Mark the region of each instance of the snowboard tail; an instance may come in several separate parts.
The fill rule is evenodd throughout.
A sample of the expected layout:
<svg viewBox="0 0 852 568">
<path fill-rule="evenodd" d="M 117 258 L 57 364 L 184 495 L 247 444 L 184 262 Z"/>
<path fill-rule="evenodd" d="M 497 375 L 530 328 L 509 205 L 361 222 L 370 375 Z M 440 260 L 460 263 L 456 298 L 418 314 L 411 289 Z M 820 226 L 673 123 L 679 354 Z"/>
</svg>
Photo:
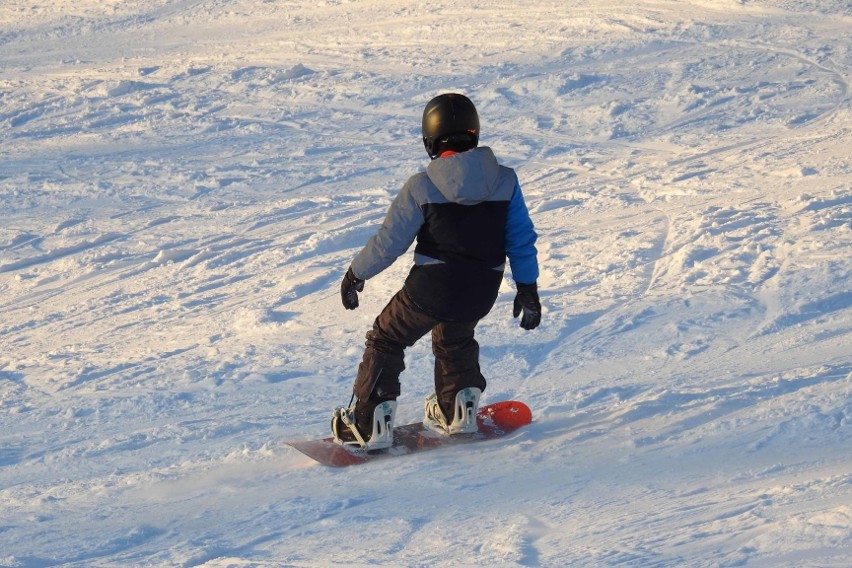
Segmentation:
<svg viewBox="0 0 852 568">
<path fill-rule="evenodd" d="M 395 427 L 393 433 L 393 446 L 389 449 L 370 452 L 351 446 L 344 446 L 334 442 L 332 438 L 313 440 L 286 442 L 291 446 L 323 465 L 334 467 L 344 467 L 390 457 L 410 454 L 442 447 L 495 439 L 505 436 L 530 423 L 532 418 L 531 411 L 527 405 L 518 401 L 504 401 L 482 406 L 477 413 L 478 432 L 474 433 L 449 436 L 433 431 L 420 422 Z"/>
</svg>

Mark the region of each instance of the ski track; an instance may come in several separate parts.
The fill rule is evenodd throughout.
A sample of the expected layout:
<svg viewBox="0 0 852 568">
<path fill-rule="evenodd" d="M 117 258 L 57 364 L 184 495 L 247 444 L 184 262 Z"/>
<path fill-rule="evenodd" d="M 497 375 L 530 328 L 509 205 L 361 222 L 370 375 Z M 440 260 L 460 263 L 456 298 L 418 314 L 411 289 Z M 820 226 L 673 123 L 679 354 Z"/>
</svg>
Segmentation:
<svg viewBox="0 0 852 568">
<path fill-rule="evenodd" d="M 324 3 L 205 0 L 39 3 L 10 0 L 0 10 L 0 567 L 434 565 L 559 566 L 849 566 L 852 562 L 852 482 L 849 447 L 852 419 L 852 264 L 852 188 L 849 6 L 841 0 L 535 3 L 329 1 Z M 339 470 L 320 468 L 282 442 L 327 434 L 329 410 L 347 402 L 367 328 L 407 274 L 407 258 L 368 282 L 359 311 L 343 313 L 338 282 L 408 176 L 424 166 L 417 123 L 425 100 L 445 90 L 464 90 L 476 101 L 483 119 L 483 141 L 518 172 L 538 233 L 544 325 L 525 334 L 510 316 L 514 291 L 507 278 L 495 308 L 477 328 L 488 401 L 517 397 L 534 408 L 534 424 L 498 442 Z M 432 355 L 426 340 L 409 350 L 398 419 L 416 421 L 431 387 Z"/>
</svg>

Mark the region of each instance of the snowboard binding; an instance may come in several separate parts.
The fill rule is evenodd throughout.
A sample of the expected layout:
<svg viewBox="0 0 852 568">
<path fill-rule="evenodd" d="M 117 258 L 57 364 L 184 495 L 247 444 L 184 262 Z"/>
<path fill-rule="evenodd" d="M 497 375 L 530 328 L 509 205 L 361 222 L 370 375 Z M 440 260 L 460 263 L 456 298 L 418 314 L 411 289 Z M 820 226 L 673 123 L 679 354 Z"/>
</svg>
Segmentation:
<svg viewBox="0 0 852 568">
<path fill-rule="evenodd" d="M 474 387 L 468 387 L 457 392 L 452 410 L 452 414 L 448 419 L 440 405 L 436 394 L 434 393 L 427 399 L 425 409 L 424 426 L 438 432 L 450 435 L 463 434 L 472 434 L 478 432 L 478 426 L 476 418 L 482 390 Z"/>
<path fill-rule="evenodd" d="M 393 400 L 389 400 L 378 403 L 372 411 L 372 419 L 368 426 L 364 424 L 356 414 L 356 404 L 348 408 L 338 407 L 333 412 L 331 424 L 334 442 L 344 446 L 352 447 L 368 451 L 378 450 L 390 448 L 393 444 L 393 432 L 397 403 Z"/>
</svg>

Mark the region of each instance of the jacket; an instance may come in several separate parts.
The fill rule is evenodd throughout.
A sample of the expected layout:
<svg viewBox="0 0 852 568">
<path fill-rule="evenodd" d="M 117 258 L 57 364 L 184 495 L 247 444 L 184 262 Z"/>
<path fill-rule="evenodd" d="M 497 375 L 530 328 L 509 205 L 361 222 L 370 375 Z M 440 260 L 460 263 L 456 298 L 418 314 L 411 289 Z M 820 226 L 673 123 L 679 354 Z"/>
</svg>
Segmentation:
<svg viewBox="0 0 852 568">
<path fill-rule="evenodd" d="M 533 284 L 539 275 L 535 244 L 537 237 L 514 169 L 499 165 L 490 148 L 480 147 L 458 154 L 433 160 L 425 171 L 411 176 L 391 205 L 381 227 L 353 260 L 351 267 L 357 277 L 367 280 L 387 268 L 416 241 L 413 266 L 404 285 L 405 292 L 420 309 L 438 319 L 446 321 L 475 321 L 485 316 L 496 301 L 507 257 L 515 282 Z"/>
</svg>

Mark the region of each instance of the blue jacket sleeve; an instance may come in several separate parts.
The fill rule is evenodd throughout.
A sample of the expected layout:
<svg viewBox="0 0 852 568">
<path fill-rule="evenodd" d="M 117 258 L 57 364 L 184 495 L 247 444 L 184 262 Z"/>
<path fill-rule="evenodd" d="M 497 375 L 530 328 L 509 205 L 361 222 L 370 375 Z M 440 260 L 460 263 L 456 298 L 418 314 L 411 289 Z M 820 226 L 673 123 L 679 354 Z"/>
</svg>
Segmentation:
<svg viewBox="0 0 852 568">
<path fill-rule="evenodd" d="M 505 236 L 506 252 L 508 256 L 513 278 L 517 283 L 528 284 L 536 283 L 539 275 L 536 244 L 537 236 L 520 188 L 520 184 L 516 183 L 509 205 Z"/>
</svg>

